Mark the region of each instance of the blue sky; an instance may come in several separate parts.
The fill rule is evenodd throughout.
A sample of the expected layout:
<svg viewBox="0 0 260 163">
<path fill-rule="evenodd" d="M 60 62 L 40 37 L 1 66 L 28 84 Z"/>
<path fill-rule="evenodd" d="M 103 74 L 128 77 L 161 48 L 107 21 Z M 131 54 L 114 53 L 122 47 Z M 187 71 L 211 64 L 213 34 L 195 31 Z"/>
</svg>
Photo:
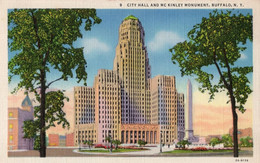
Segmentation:
<svg viewBox="0 0 260 163">
<path fill-rule="evenodd" d="M 214 10 L 199 9 L 166 9 L 168 10 L 160 9 L 98 9 L 97 14 L 102 20 L 101 24 L 94 25 L 91 31 L 85 31 L 81 27 L 83 38 L 76 41 L 75 46 L 80 47 L 84 47 L 84 52 L 86 60 L 87 60 L 88 86 L 92 86 L 96 74 L 99 69 L 112 69 L 115 51 L 118 41 L 118 33 L 119 27 L 123 19 L 129 15 L 135 15 L 141 22 L 145 31 L 145 44 L 148 50 L 148 54 L 152 71 L 152 77 L 153 77 L 159 74 L 166 75 L 172 75 L 176 76 L 176 83 L 178 91 L 184 93 L 186 92 L 187 79 L 190 78 L 196 90 L 198 85 L 192 77 L 181 77 L 178 65 L 173 65 L 171 61 L 171 55 L 169 49 L 179 42 L 187 39 L 187 34 L 192 28 L 196 24 L 201 22 L 202 17 L 208 17 L 209 13 Z M 252 65 L 252 43 L 246 43 L 247 50 L 243 52 L 242 57 L 238 60 L 237 64 L 243 66 L 248 66 Z M 70 89 L 74 86 L 82 86 L 83 82 L 77 84 L 76 79 L 70 79 L 66 82 L 60 81 L 52 85 L 53 88 L 66 89 Z M 52 73 L 47 75 L 49 81 L 57 78 L 59 73 L 53 70 Z M 9 92 L 13 89 L 19 79 L 17 76 L 9 85 Z M 243 14 L 252 13 L 252 10 L 235 10 L 234 12 L 238 11 Z M 15 52 L 9 53 L 8 59 L 12 58 Z M 252 73 L 249 77 L 250 81 L 252 81 Z"/>
</svg>

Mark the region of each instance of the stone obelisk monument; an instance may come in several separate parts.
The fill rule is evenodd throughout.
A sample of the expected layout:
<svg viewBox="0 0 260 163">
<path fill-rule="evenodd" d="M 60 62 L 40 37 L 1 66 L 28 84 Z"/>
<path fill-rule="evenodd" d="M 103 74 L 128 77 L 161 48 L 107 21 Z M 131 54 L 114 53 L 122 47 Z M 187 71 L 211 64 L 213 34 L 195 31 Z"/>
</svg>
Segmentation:
<svg viewBox="0 0 260 163">
<path fill-rule="evenodd" d="M 190 142 L 194 142 L 198 140 L 196 139 L 198 138 L 194 137 L 193 132 L 193 103 L 192 99 L 193 101 L 192 92 L 192 85 L 189 79 L 188 78 L 187 89 L 187 93 L 186 97 L 187 97 L 186 103 L 187 105 L 186 110 L 187 110 L 186 112 L 187 116 L 186 114 L 186 119 L 188 123 L 186 123 L 186 130 L 185 139 L 189 141 Z"/>
</svg>

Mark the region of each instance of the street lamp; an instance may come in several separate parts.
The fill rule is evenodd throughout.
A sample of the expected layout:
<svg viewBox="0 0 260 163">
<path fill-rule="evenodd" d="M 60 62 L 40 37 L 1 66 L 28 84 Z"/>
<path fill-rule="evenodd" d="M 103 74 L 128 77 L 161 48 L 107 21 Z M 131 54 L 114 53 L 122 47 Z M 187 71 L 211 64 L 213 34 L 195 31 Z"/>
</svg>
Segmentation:
<svg viewBox="0 0 260 163">
<path fill-rule="evenodd" d="M 160 153 L 162 153 L 162 131 L 160 131 Z"/>
</svg>

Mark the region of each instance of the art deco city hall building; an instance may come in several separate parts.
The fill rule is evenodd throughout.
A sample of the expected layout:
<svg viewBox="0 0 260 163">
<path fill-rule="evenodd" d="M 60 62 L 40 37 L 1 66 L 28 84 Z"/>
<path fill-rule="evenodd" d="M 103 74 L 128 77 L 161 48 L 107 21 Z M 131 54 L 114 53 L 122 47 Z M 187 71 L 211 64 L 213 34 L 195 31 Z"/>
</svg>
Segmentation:
<svg viewBox="0 0 260 163">
<path fill-rule="evenodd" d="M 151 67 L 149 64 L 148 54 L 145 46 L 144 39 L 145 34 L 141 22 L 135 17 L 131 15 L 125 18 L 122 22 L 119 29 L 119 39 L 115 56 L 113 70 L 107 70 L 103 69 L 99 70 L 94 82 L 93 87 L 74 87 L 75 103 L 75 130 L 74 138 L 75 146 L 84 141 L 91 140 L 95 143 L 106 143 L 105 138 L 110 136 L 115 140 L 120 140 L 123 144 L 128 143 L 136 143 L 140 140 L 143 140 L 150 144 L 159 144 L 161 138 L 161 142 L 165 144 L 171 144 L 178 139 L 183 139 L 184 135 L 177 132 L 184 133 L 184 128 L 177 126 L 184 126 L 184 114 L 177 115 L 177 107 L 183 114 L 184 110 L 184 98 L 178 98 L 178 94 L 176 89 L 175 76 L 169 76 L 159 75 L 151 79 Z M 177 118 L 181 119 L 179 122 Z M 176 123 L 181 122 L 182 124 Z"/>
</svg>

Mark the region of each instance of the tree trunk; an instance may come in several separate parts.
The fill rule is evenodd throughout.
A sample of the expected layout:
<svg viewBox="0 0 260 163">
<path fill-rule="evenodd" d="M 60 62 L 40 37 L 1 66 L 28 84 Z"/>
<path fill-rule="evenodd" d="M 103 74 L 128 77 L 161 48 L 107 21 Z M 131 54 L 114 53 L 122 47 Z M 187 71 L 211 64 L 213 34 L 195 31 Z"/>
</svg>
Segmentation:
<svg viewBox="0 0 260 163">
<path fill-rule="evenodd" d="M 110 151 L 112 154 L 112 141 L 111 139 Z"/>
<path fill-rule="evenodd" d="M 40 95 L 41 93 L 40 115 L 41 113 L 40 118 L 40 157 L 46 157 L 46 142 L 45 137 L 46 139 L 45 122 L 45 108 L 46 98 L 45 93 L 46 89 L 45 82 L 46 73 L 45 70 L 41 70 L 41 88 Z"/>
<path fill-rule="evenodd" d="M 238 147 L 238 139 L 237 135 L 238 131 L 238 127 L 237 123 L 238 121 L 238 117 L 236 112 L 235 99 L 232 94 L 231 97 L 231 102 L 232 108 L 233 124 L 233 136 L 234 150 L 233 148 L 234 152 L 234 157 L 238 157 L 239 156 Z"/>
</svg>

